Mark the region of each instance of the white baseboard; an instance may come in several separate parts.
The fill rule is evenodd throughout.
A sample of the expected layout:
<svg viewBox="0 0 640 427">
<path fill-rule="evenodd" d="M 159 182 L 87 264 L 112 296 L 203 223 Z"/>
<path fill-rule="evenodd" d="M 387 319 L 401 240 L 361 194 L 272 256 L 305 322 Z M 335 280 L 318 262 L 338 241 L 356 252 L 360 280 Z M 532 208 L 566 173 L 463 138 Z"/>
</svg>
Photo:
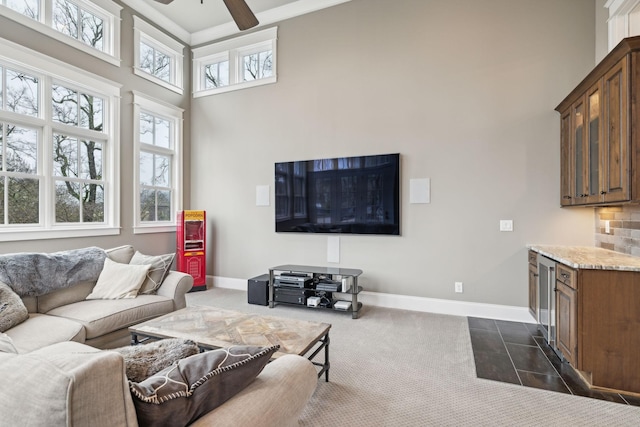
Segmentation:
<svg viewBox="0 0 640 427">
<path fill-rule="evenodd" d="M 460 301 L 411 296 L 363 291 L 358 296 L 358 300 L 366 305 L 450 315 L 476 317 L 530 323 L 535 323 L 534 318 L 530 315 L 528 307 L 511 306 Z M 214 276 L 207 276 L 207 282 L 215 287 L 247 291 L 247 280 Z"/>
</svg>

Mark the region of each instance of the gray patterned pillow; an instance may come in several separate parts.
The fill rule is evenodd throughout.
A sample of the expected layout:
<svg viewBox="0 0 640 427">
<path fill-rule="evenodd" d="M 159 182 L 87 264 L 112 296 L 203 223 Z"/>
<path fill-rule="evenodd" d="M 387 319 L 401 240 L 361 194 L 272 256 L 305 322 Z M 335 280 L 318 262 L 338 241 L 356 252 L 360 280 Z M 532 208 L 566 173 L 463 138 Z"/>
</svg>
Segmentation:
<svg viewBox="0 0 640 427">
<path fill-rule="evenodd" d="M 155 256 L 145 255 L 138 251 L 137 250 L 128 264 L 145 265 L 149 265 L 151 266 L 147 274 L 147 276 L 138 293 L 141 294 L 153 294 L 161 285 L 172 265 L 175 257 L 175 253 Z"/>
<path fill-rule="evenodd" d="M 177 363 L 140 383 L 129 382 L 135 406 L 138 421 L 141 426 L 168 427 L 177 427 L 189 425 L 203 415 L 216 408 L 242 390 L 257 377 L 279 346 L 270 347 L 238 346 L 204 352 L 181 360 Z"/>
<path fill-rule="evenodd" d="M 140 382 L 170 366 L 179 360 L 199 353 L 199 349 L 196 343 L 192 340 L 180 339 L 165 339 L 145 344 L 121 347 L 111 350 L 118 352 L 124 357 L 126 370 L 126 375 L 129 380 L 135 382 Z"/>
<path fill-rule="evenodd" d="M 0 282 L 0 332 L 4 332 L 28 319 L 29 315 L 25 306 L 21 299 L 8 285 L 3 282 Z"/>
</svg>

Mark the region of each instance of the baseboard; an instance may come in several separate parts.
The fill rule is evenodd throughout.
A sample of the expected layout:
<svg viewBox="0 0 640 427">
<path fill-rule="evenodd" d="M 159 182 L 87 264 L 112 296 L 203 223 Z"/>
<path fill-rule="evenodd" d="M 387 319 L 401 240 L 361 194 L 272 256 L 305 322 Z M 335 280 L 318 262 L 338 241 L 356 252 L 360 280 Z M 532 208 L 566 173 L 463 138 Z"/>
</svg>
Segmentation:
<svg viewBox="0 0 640 427">
<path fill-rule="evenodd" d="M 529 312 L 528 307 L 523 307 L 449 300 L 373 292 L 363 291 L 358 296 L 359 301 L 366 305 L 450 315 L 485 318 L 530 323 L 536 323 Z M 247 280 L 214 276 L 207 276 L 208 285 L 215 287 L 247 291 Z"/>
</svg>

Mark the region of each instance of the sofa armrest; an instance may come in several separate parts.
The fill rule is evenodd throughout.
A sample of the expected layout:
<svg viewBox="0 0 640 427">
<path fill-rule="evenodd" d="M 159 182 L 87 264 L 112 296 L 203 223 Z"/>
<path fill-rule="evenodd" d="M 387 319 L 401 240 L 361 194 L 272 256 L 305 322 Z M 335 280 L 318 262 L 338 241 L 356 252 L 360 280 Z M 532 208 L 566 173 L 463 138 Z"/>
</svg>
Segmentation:
<svg viewBox="0 0 640 427">
<path fill-rule="evenodd" d="M 297 426 L 299 417 L 313 393 L 317 384 L 317 373 L 312 363 L 306 358 L 295 355 L 284 355 L 269 363 L 260 374 L 249 386 L 220 406 L 197 420 L 192 426 L 196 427 L 213 426 L 227 426 L 231 427 L 238 426 L 267 427 Z"/>
<path fill-rule="evenodd" d="M 182 272 L 174 271 L 169 271 L 162 284 L 157 291 L 157 295 L 165 296 L 174 300 L 174 309 L 176 310 L 181 309 L 186 307 L 186 300 L 185 295 L 193 286 L 193 277 L 190 275 Z"/>
<path fill-rule="evenodd" d="M 0 424 L 32 426 L 72 425 L 111 426 L 137 426 L 137 419 L 125 374 L 124 359 L 118 353 L 98 350 L 86 345 L 75 342 L 64 342 L 51 345 L 29 353 L 3 359 L 0 369 L 0 377 L 5 384 L 11 384 L 11 387 L 0 387 L 0 400 L 3 406 Z"/>
</svg>

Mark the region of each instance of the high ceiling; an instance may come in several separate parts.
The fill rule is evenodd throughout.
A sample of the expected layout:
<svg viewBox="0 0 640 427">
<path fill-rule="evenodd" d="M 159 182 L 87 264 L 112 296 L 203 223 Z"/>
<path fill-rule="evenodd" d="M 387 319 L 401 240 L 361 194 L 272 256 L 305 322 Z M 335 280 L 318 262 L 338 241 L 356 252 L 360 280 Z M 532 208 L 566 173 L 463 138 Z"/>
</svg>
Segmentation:
<svg viewBox="0 0 640 427">
<path fill-rule="evenodd" d="M 166 5 L 154 0 L 122 0 L 128 5 L 148 19 L 164 28 L 188 44 L 195 45 L 212 41 L 220 38 L 239 33 L 238 29 L 222 0 L 174 0 Z M 351 0 L 245 0 L 260 22 L 260 26 L 265 26 L 278 21 L 336 5 Z"/>
</svg>

